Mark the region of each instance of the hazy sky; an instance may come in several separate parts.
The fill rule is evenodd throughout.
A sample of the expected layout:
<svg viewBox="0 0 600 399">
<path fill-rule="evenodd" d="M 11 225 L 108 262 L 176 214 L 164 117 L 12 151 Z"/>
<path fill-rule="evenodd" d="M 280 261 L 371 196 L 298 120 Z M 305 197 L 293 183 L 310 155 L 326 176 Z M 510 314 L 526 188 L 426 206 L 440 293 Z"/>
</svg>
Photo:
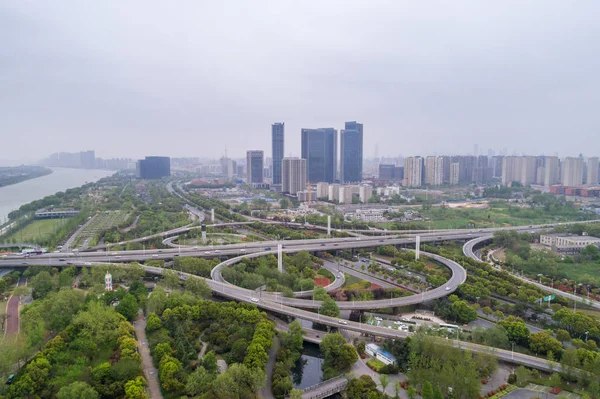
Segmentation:
<svg viewBox="0 0 600 399">
<path fill-rule="evenodd" d="M 231 156 L 242 156 L 247 149 L 263 149 L 270 156 L 270 124 L 279 120 L 286 123 L 286 154 L 299 155 L 301 127 L 342 127 L 345 120 L 364 122 L 365 155 L 372 156 L 378 143 L 379 155 L 471 153 L 476 142 L 485 154 L 488 148 L 534 154 L 587 155 L 600 154 L 600 2 L 595 0 L 574 2 L 561 0 L 516 1 L 373 1 L 326 0 L 314 1 L 199 1 L 94 1 L 50 1 L 0 0 L 0 159 L 34 159 L 58 150 L 73 151 L 95 149 L 98 157 L 138 157 L 151 154 L 177 156 L 220 156 L 226 148 Z"/>
</svg>

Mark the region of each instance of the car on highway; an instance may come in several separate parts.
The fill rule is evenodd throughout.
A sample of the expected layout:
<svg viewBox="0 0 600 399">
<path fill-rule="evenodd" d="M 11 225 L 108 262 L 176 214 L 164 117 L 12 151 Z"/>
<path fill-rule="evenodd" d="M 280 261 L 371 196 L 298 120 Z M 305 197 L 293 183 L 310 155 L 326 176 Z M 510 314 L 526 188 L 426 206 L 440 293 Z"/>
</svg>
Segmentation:
<svg viewBox="0 0 600 399">
<path fill-rule="evenodd" d="M 193 249 L 197 250 L 198 248 L 198 246 L 194 246 Z"/>
<path fill-rule="evenodd" d="M 20 263 L 23 265 L 29 265 L 29 263 L 25 262 Z"/>
<path fill-rule="evenodd" d="M 338 246 L 340 244 L 334 244 L 334 246 Z"/>
<path fill-rule="evenodd" d="M 216 250 L 213 252 L 217 253 L 221 253 L 221 250 Z"/>
<path fill-rule="evenodd" d="M 402 325 L 402 322 L 398 321 L 396 321 L 392 324 L 398 325 Z"/>
<path fill-rule="evenodd" d="M 211 254 L 211 252 L 210 251 L 206 251 L 203 253 L 207 254 Z"/>
<path fill-rule="evenodd" d="M 268 251 L 273 249 L 271 247 L 267 247 L 263 250 Z"/>
<path fill-rule="evenodd" d="M 67 260 L 63 258 L 61 258 L 60 257 L 59 262 L 64 262 Z"/>
<path fill-rule="evenodd" d="M 442 236 L 439 236 L 436 238 L 441 239 L 442 239 Z"/>
<path fill-rule="evenodd" d="M 246 250 L 247 249 L 244 248 L 240 249 L 240 252 L 246 252 Z"/>
<path fill-rule="evenodd" d="M 255 303 L 259 302 L 259 299 L 257 298 L 253 298 L 255 297 L 251 298 L 251 301 Z"/>
<path fill-rule="evenodd" d="M 91 263 L 89 262 L 85 262 L 84 265 L 87 266 L 91 266 Z"/>
<path fill-rule="evenodd" d="M 449 291 L 451 289 L 448 285 L 445 289 L 447 291 Z"/>
<path fill-rule="evenodd" d="M 346 325 L 348 324 L 346 320 L 343 320 L 342 319 L 338 320 L 338 323 L 341 324 Z"/>
<path fill-rule="evenodd" d="M 159 256 L 157 254 L 153 254 L 152 256 L 153 258 L 157 258 Z"/>
<path fill-rule="evenodd" d="M 384 242 L 384 240 L 379 240 L 379 242 Z"/>
<path fill-rule="evenodd" d="M 325 246 L 324 242 L 322 245 L 321 243 L 321 247 L 324 247 Z"/>
</svg>

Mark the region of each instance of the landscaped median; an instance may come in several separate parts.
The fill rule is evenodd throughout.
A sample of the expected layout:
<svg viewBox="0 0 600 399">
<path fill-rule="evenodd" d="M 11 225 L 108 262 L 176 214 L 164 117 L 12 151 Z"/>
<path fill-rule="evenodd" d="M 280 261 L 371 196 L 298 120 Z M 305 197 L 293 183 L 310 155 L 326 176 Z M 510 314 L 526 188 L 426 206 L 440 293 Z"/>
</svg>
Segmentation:
<svg viewBox="0 0 600 399">
<path fill-rule="evenodd" d="M 492 399 L 496 399 L 500 398 L 517 389 L 518 389 L 518 387 L 513 385 L 505 384 L 498 388 L 490 391 L 485 395 L 480 396 L 479 399 L 486 399 L 484 398 Z"/>
</svg>

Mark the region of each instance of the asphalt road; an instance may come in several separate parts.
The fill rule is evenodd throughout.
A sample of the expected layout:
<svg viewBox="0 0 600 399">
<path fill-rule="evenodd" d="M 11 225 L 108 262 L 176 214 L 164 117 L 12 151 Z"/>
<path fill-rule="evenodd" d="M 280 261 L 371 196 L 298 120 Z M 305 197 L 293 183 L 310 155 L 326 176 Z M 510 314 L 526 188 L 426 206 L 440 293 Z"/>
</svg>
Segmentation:
<svg viewBox="0 0 600 399">
<path fill-rule="evenodd" d="M 13 335 L 18 334 L 20 329 L 20 321 L 19 310 L 20 298 L 17 296 L 11 295 L 8 301 L 7 306 L 7 313 L 8 317 L 6 321 L 5 337 L 9 337 Z M 20 278 L 18 282 L 18 286 L 26 285 L 27 280 L 24 278 Z"/>
</svg>

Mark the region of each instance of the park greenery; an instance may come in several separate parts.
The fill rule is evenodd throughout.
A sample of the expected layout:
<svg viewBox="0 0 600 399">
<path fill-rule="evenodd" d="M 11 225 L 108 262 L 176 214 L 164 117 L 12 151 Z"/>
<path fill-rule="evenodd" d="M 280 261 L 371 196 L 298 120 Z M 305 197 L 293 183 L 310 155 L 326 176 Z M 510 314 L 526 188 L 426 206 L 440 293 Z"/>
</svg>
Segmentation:
<svg viewBox="0 0 600 399">
<path fill-rule="evenodd" d="M 564 255 L 558 254 L 549 249 L 533 249 L 530 244 L 534 241 L 534 237 L 528 233 L 521 233 L 509 231 L 499 231 L 494 234 L 494 247 L 505 248 L 505 265 L 515 269 L 520 270 L 529 275 L 534 276 L 542 273 L 548 280 L 556 278 L 556 285 L 564 285 L 567 281 L 562 282 L 558 279 L 566 279 L 600 288 L 600 251 L 596 245 L 590 245 L 583 249 L 578 254 L 570 255 Z M 574 226 L 571 231 L 580 233 L 590 231 L 590 235 L 600 236 L 600 229 L 594 225 L 587 225 L 585 230 L 579 226 Z M 588 293 L 584 290 L 583 294 Z"/>
<path fill-rule="evenodd" d="M 289 324 L 289 328 L 288 332 L 284 332 L 278 333 L 281 344 L 277 352 L 276 358 L 276 362 L 274 366 L 272 379 L 271 390 L 274 396 L 279 399 L 283 398 L 293 390 L 293 382 L 291 378 L 291 370 L 300 359 L 303 347 L 303 331 L 300 322 L 296 320 Z"/>
<path fill-rule="evenodd" d="M 2 386 L 2 397 L 9 398 L 117 398 L 138 399 L 147 398 L 144 389 L 146 383 L 143 377 L 132 326 L 118 308 L 108 305 L 94 294 L 86 294 L 82 291 L 64 287 L 59 291 L 49 291 L 22 309 L 21 332 L 15 339 L 5 340 L 0 344 L 0 375 L 6 376 L 16 365 L 20 368 L 11 386 Z"/>
<path fill-rule="evenodd" d="M 351 366 L 358 360 L 358 355 L 355 348 L 350 344 L 346 343 L 346 339 L 339 333 L 332 333 L 324 336 L 319 346 L 324 358 L 324 361 L 322 367 L 323 375 L 323 379 L 326 380 L 350 371 Z"/>
<path fill-rule="evenodd" d="M 314 279 L 317 275 L 326 272 L 325 275 L 332 277 L 331 273 L 323 269 L 318 268 L 323 264 L 322 260 L 311 255 L 306 251 L 301 251 L 296 254 L 290 255 L 283 254 L 283 261 L 284 273 L 279 273 L 277 259 L 274 255 L 269 255 L 257 258 L 244 258 L 239 262 L 229 267 L 223 268 L 222 275 L 225 280 L 235 285 L 253 290 L 266 285 L 267 291 L 283 292 L 286 296 L 292 296 L 294 291 L 305 291 L 313 289 L 315 285 Z"/>
<path fill-rule="evenodd" d="M 273 323 L 268 320 L 264 314 L 251 305 L 230 302 L 222 303 L 201 300 L 188 294 L 167 297 L 159 291 L 154 291 L 148 299 L 150 313 L 146 329 L 152 356 L 158 369 L 162 389 L 171 397 L 179 397 L 184 394 L 194 397 L 232 399 L 253 398 L 265 384 L 265 371 L 269 350 L 275 334 Z M 216 355 L 225 360 L 229 366 L 227 371 L 218 373 Z M 207 344 L 209 350 L 201 360 L 197 358 L 203 343 Z"/>
</svg>

